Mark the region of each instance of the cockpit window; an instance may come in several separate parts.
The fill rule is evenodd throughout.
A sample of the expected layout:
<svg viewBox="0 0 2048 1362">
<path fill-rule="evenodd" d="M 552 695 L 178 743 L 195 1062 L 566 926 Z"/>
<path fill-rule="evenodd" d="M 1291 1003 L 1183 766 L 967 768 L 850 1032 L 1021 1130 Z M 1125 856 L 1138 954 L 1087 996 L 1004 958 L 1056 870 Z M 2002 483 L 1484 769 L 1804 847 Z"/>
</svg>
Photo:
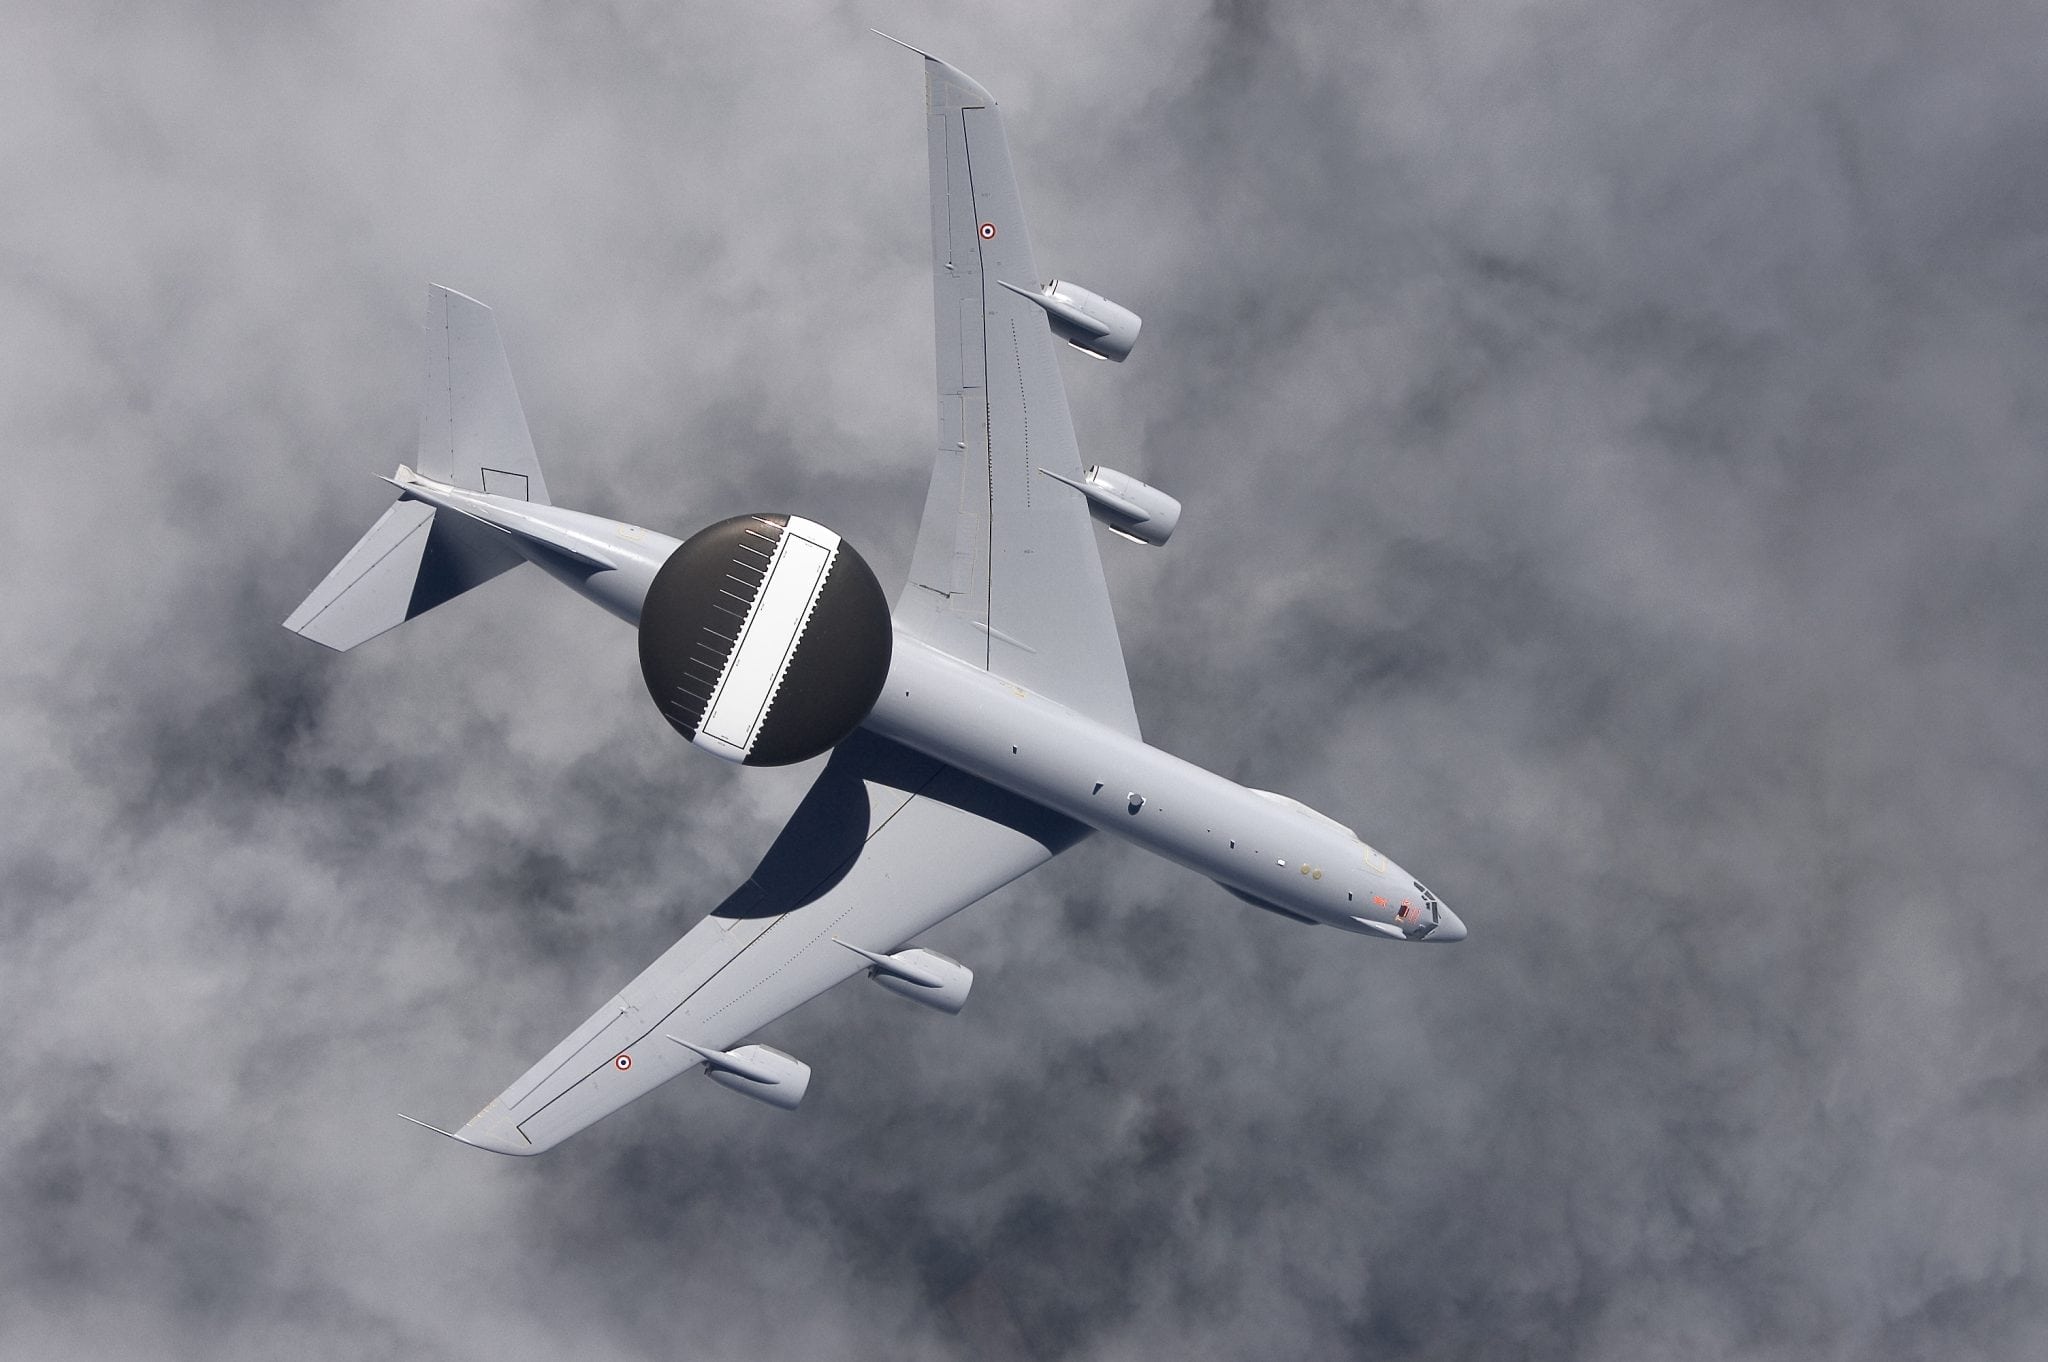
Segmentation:
<svg viewBox="0 0 2048 1362">
<path fill-rule="evenodd" d="M 1408 928 L 1409 935 L 1417 939 L 1426 937 L 1440 926 L 1442 909 L 1440 902 L 1433 893 L 1418 881 L 1411 881 L 1422 900 L 1422 909 L 1411 912 L 1411 906 L 1404 901 L 1399 917 L 1404 924 L 1417 924 Z"/>
</svg>

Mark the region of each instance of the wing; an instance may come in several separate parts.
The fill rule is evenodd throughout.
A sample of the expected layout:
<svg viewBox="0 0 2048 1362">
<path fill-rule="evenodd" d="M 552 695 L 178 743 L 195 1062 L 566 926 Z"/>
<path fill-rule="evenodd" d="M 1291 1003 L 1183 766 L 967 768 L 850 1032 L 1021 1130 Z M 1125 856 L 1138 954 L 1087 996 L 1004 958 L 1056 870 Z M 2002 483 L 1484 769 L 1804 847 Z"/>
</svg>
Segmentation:
<svg viewBox="0 0 2048 1362">
<path fill-rule="evenodd" d="M 989 94 L 959 70 L 925 57 L 933 233 L 939 446 L 908 583 L 894 613 L 899 628 L 955 656 L 972 661 L 1131 735 L 1139 733 L 1125 666 L 1084 496 L 1048 473 L 1078 481 L 1083 474 L 1049 323 L 1044 311 L 1001 284 L 1033 289 L 1039 282 L 999 113 Z"/>
<path fill-rule="evenodd" d="M 1082 826 L 864 730 L 843 742 L 749 881 L 455 1134 L 467 1143 L 509 1154 L 537 1154 L 702 1061 L 668 1036 L 722 1051 L 867 965 L 835 939 L 886 953 L 1049 858 L 1085 835 Z"/>
</svg>

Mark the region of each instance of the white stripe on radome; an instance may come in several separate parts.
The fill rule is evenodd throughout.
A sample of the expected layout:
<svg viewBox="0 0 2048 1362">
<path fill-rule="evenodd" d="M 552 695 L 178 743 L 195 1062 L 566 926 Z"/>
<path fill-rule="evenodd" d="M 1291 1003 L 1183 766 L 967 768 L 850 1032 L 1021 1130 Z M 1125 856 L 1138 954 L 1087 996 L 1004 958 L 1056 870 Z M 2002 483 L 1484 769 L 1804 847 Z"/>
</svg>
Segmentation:
<svg viewBox="0 0 2048 1362">
<path fill-rule="evenodd" d="M 810 521 L 791 516 L 744 624 L 739 638 L 692 742 L 730 761 L 741 761 L 750 753 L 799 642 L 839 546 L 839 535 Z"/>
</svg>

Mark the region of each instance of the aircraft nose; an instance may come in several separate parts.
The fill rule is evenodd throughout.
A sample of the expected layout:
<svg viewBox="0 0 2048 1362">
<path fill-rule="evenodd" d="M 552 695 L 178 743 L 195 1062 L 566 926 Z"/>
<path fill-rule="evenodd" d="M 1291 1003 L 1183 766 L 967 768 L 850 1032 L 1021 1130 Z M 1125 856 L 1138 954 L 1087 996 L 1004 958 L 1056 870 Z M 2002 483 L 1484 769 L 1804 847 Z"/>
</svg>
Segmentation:
<svg viewBox="0 0 2048 1362">
<path fill-rule="evenodd" d="M 1467 928 L 1460 918 L 1450 908 L 1440 906 L 1438 927 L 1425 939 L 1432 942 L 1455 942 L 1464 940 L 1467 935 Z"/>
</svg>

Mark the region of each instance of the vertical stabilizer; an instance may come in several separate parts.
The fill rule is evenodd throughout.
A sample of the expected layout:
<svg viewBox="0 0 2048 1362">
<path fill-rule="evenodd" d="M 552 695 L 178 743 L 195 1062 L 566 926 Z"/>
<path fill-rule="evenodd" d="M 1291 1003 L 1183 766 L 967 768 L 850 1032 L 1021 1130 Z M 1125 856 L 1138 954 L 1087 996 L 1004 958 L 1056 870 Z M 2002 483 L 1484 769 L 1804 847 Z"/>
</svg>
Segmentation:
<svg viewBox="0 0 2048 1362">
<path fill-rule="evenodd" d="M 427 359 L 422 398 L 416 468 L 422 476 L 466 489 L 541 504 L 551 503 L 491 309 L 470 297 L 438 285 L 432 285 L 424 336 Z"/>
</svg>

